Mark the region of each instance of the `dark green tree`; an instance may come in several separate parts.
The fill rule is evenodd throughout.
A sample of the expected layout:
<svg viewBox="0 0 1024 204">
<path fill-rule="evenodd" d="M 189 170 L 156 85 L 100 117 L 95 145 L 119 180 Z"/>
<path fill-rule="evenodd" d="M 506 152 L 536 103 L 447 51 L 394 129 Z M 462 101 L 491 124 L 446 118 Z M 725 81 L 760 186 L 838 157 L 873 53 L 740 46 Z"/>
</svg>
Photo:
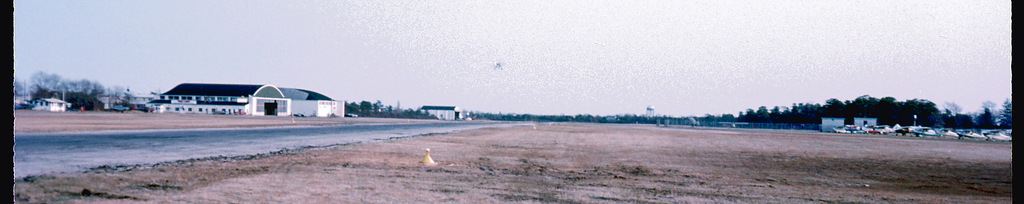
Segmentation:
<svg viewBox="0 0 1024 204">
<path fill-rule="evenodd" d="M 999 118 L 999 125 L 1001 128 L 1010 129 L 1012 128 L 1012 101 L 1008 98 L 1004 103 Z"/>
<path fill-rule="evenodd" d="M 820 115 L 823 117 L 844 117 L 844 115 L 845 103 L 837 99 L 833 98 L 828 100 L 827 100 Z"/>
</svg>

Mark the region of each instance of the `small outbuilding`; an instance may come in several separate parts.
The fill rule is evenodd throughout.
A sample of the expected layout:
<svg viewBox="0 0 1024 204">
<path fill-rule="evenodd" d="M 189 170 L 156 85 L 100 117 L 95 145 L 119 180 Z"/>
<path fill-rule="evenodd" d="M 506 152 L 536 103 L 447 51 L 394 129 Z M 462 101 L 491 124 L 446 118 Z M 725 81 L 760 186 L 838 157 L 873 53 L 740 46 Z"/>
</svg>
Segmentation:
<svg viewBox="0 0 1024 204">
<path fill-rule="evenodd" d="M 420 109 L 425 110 L 429 113 L 433 114 L 441 120 L 458 120 L 462 119 L 461 115 L 461 109 L 456 106 L 424 106 Z"/>
<path fill-rule="evenodd" d="M 876 126 L 877 124 L 877 118 L 856 117 L 855 117 L 853 118 L 854 124 L 852 125 L 858 126 L 864 128 L 866 128 L 870 126 Z"/>
<path fill-rule="evenodd" d="M 836 127 L 841 127 L 845 125 L 845 118 L 835 117 L 822 117 L 821 120 L 821 131 L 824 132 L 830 132 Z"/>
</svg>

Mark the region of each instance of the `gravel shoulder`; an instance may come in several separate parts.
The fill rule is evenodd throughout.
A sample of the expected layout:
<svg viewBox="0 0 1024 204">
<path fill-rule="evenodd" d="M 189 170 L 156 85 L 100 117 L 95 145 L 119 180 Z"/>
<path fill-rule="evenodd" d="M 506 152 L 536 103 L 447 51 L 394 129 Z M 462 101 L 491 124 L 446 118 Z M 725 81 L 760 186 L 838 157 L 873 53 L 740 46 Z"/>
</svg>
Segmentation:
<svg viewBox="0 0 1024 204">
<path fill-rule="evenodd" d="M 430 203 L 443 202 L 466 203 L 548 202 L 567 203 L 812 203 L 830 202 L 897 203 L 1012 203 L 1012 143 L 1000 142 L 944 140 L 872 135 L 846 135 L 810 132 L 729 130 L 719 129 L 659 128 L 647 125 L 545 124 L 497 128 L 488 128 L 359 144 L 313 148 L 239 158 L 200 159 L 129 169 L 97 169 L 91 172 L 30 177 L 15 181 L 15 201 L 25 203 L 73 202 L 78 203 L 180 203 Z M 436 165 L 421 164 L 427 147 Z"/>
</svg>

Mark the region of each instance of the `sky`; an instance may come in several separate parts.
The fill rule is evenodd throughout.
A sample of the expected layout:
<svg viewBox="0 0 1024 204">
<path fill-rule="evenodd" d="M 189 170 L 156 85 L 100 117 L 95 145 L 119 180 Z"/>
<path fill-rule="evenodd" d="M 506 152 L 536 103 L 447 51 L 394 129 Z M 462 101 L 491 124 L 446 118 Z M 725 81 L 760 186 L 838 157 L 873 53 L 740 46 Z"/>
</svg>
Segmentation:
<svg viewBox="0 0 1024 204">
<path fill-rule="evenodd" d="M 675 116 L 734 114 L 750 109 L 806 103 L 824 104 L 827 99 L 852 100 L 860 96 L 893 97 L 898 100 L 927 99 L 944 108 L 945 103 L 955 103 L 966 112 L 977 112 L 987 100 L 999 105 L 1012 97 L 1011 1 L 583 1 L 518 0 L 506 1 L 422 1 L 392 2 L 371 0 L 333 1 L 14 1 L 14 80 L 28 83 L 34 73 L 42 72 L 73 80 L 90 79 L 106 86 L 125 86 L 134 94 L 165 93 L 179 83 L 271 84 L 280 87 L 314 90 L 339 101 L 380 101 L 386 105 L 416 108 L 425 105 L 455 105 L 465 110 L 497 113 L 591 115 L 644 114 L 651 105 L 657 114 Z"/>
</svg>

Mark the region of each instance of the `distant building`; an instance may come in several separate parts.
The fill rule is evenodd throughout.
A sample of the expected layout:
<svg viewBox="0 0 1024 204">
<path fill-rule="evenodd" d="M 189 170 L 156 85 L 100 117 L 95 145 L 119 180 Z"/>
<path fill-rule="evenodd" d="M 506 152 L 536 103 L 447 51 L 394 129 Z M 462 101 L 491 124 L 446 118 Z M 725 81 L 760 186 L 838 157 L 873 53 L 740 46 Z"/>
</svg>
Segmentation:
<svg viewBox="0 0 1024 204">
<path fill-rule="evenodd" d="M 822 117 L 821 120 L 821 131 L 824 132 L 830 132 L 836 127 L 841 127 L 845 125 L 845 118 L 833 117 Z"/>
<path fill-rule="evenodd" d="M 15 95 L 14 98 L 14 104 L 16 107 L 16 108 L 20 106 L 23 107 L 25 107 L 26 110 L 29 105 L 30 107 L 29 101 L 31 101 L 31 98 L 28 96 L 23 96 L 25 95 L 19 96 L 20 95 Z"/>
<path fill-rule="evenodd" d="M 865 128 L 869 126 L 876 126 L 877 124 L 877 118 L 856 117 L 855 117 L 854 118 L 854 123 L 853 125 Z"/>
<path fill-rule="evenodd" d="M 149 102 L 153 101 L 156 97 L 157 96 L 147 95 L 131 95 L 133 96 L 129 96 L 128 104 L 129 104 L 131 110 L 140 110 L 147 111 Z"/>
<path fill-rule="evenodd" d="M 59 112 L 64 112 L 69 108 L 70 104 L 62 100 L 53 98 L 48 98 L 46 99 L 36 99 L 29 102 L 30 106 L 32 106 L 32 110 L 44 111 Z"/>
<path fill-rule="evenodd" d="M 290 116 L 292 109 L 292 99 L 285 97 L 281 90 L 274 85 L 232 84 L 217 84 L 183 83 L 160 95 L 148 104 L 153 108 L 153 112 L 164 113 L 189 113 L 212 114 L 230 114 L 264 116 Z"/>
<path fill-rule="evenodd" d="M 301 114 L 307 117 L 331 117 L 344 115 L 344 108 L 339 108 L 339 102 L 332 99 L 322 94 L 312 91 L 300 89 L 286 88 L 280 88 L 285 97 L 292 100 L 292 114 Z"/>
<path fill-rule="evenodd" d="M 605 119 L 606 121 L 611 122 L 617 122 L 617 117 L 615 116 L 606 116 Z"/>
<path fill-rule="evenodd" d="M 109 110 L 115 106 L 119 104 L 124 104 L 126 101 L 120 97 L 112 96 L 100 96 L 96 98 L 102 105 L 102 109 L 105 110 Z"/>
<path fill-rule="evenodd" d="M 421 109 L 433 114 L 441 120 L 461 120 L 461 110 L 456 106 L 423 106 Z"/>
</svg>

